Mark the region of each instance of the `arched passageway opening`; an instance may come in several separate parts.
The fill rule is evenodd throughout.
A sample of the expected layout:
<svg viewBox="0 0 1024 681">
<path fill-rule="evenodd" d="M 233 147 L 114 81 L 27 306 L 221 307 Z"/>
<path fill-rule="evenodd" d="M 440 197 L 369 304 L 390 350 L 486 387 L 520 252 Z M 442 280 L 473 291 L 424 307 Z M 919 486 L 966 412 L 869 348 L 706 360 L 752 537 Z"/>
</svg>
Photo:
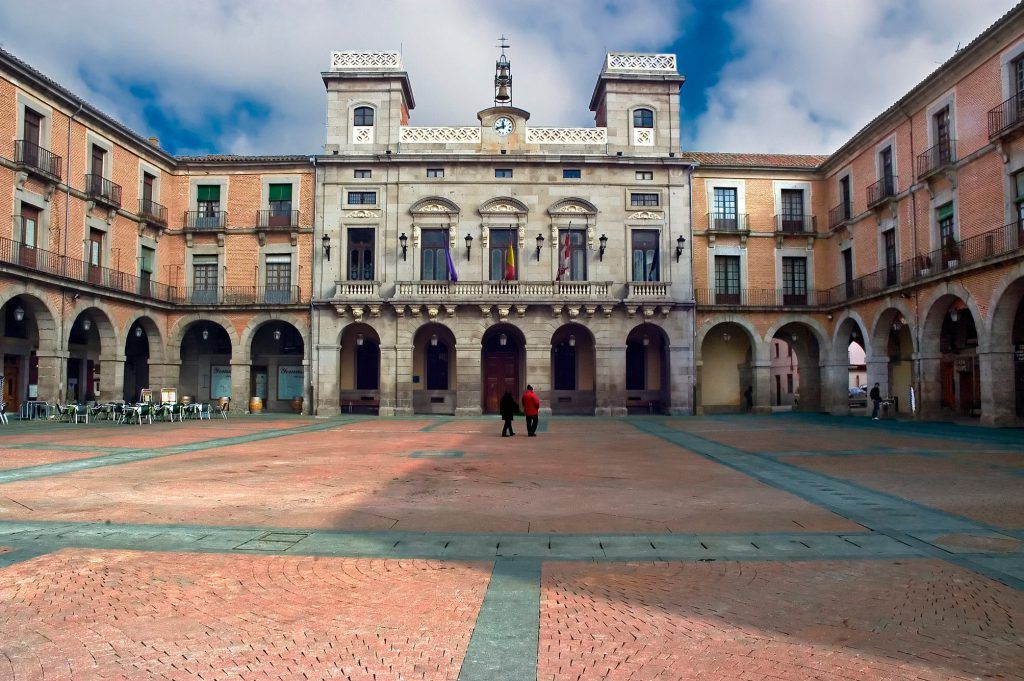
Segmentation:
<svg viewBox="0 0 1024 681">
<path fill-rule="evenodd" d="M 456 409 L 457 387 L 455 336 L 449 328 L 442 324 L 431 322 L 422 326 L 416 331 L 413 344 L 413 363 L 412 392 L 413 412 L 420 414 L 440 414 L 453 415 Z"/>
<path fill-rule="evenodd" d="M 818 411 L 820 407 L 821 385 L 820 358 L 820 345 L 816 334 L 809 325 L 800 322 L 791 322 L 784 325 L 773 334 L 771 348 L 771 368 L 770 389 L 772 393 L 772 405 L 778 407 L 788 407 L 800 411 Z"/>
<path fill-rule="evenodd" d="M 556 330 L 551 339 L 551 383 L 552 387 L 550 403 L 553 414 L 580 414 L 593 415 L 596 405 L 596 356 L 594 339 L 589 329 L 579 324 L 566 324 Z"/>
<path fill-rule="evenodd" d="M 633 328 L 627 336 L 626 343 L 626 397 L 627 413 L 663 413 L 670 405 L 670 371 L 668 351 L 669 339 L 661 328 L 653 324 L 645 323 Z"/>
<path fill-rule="evenodd" d="M 380 384 L 381 362 L 380 339 L 375 329 L 367 324 L 359 322 L 346 326 L 341 335 L 339 389 L 340 408 L 343 413 L 365 413 L 378 414 L 380 407 Z"/>
<path fill-rule="evenodd" d="M 265 411 L 276 412 L 301 412 L 304 392 L 304 344 L 301 334 L 295 326 L 285 321 L 275 320 L 262 323 L 253 335 L 250 348 L 251 365 L 250 374 L 250 396 L 259 397 Z"/>
<path fill-rule="evenodd" d="M 221 398 L 230 398 L 232 394 L 232 372 L 231 368 L 232 346 L 231 338 L 223 326 L 214 321 L 200 320 L 189 324 L 182 338 L 180 349 L 181 366 L 179 370 L 178 399 L 187 396 L 201 402 L 217 401 Z M 244 410 L 244 405 L 235 405 L 234 410 Z"/>
<path fill-rule="evenodd" d="M 519 329 L 509 324 L 498 324 L 487 329 L 481 341 L 482 403 L 483 413 L 498 413 L 500 401 L 505 392 L 510 392 L 518 400 L 525 387 L 524 378 L 526 365 L 525 358 L 525 339 Z"/>
<path fill-rule="evenodd" d="M 699 375 L 699 404 L 703 414 L 733 413 L 752 409 L 754 396 L 753 358 L 754 352 L 754 341 L 747 329 L 735 322 L 724 322 L 715 325 L 706 333 L 701 344 Z"/>
</svg>

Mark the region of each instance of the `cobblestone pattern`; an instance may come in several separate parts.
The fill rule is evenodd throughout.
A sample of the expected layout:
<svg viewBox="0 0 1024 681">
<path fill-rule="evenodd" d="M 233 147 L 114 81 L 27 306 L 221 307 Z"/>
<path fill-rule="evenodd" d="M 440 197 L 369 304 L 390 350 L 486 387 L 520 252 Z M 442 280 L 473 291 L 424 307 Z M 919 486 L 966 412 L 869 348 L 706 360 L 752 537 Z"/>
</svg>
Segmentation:
<svg viewBox="0 0 1024 681">
<path fill-rule="evenodd" d="M 182 679 L 333 678 L 364 681 L 392 679 L 452 679 L 457 676 L 485 590 L 491 565 L 425 561 L 328 559 L 165 554 L 158 560 L 144 553 L 67 550 L 21 563 L 0 571 L 0 601 L 3 605 L 3 633 L 0 639 L 0 679 L 167 678 Z"/>
<path fill-rule="evenodd" d="M 826 679 L 874 680 L 1024 679 L 1024 640 L 1013 619 L 1024 612 L 1024 594 L 964 570 L 934 560 L 884 563 L 716 563 L 599 565 L 547 563 L 543 569 L 538 678 L 544 680 L 586 680 L 723 679 L 748 681 Z"/>
</svg>

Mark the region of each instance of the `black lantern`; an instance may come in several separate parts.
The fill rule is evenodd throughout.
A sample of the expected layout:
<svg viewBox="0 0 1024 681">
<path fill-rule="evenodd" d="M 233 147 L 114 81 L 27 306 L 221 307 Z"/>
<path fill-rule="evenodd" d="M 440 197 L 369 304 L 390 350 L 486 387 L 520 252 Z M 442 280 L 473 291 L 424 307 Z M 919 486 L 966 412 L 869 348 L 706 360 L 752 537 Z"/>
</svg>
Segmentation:
<svg viewBox="0 0 1024 681">
<path fill-rule="evenodd" d="M 473 238 L 471 234 L 467 233 L 465 237 L 466 248 L 467 256 L 467 261 L 471 260 L 470 259 L 471 247 L 472 246 Z"/>
<path fill-rule="evenodd" d="M 542 234 L 538 234 L 536 238 L 536 258 L 539 263 L 542 247 L 545 240 Z"/>
<path fill-rule="evenodd" d="M 406 260 L 407 254 L 407 246 L 408 238 L 404 232 L 402 232 L 399 238 L 403 261 Z"/>
<path fill-rule="evenodd" d="M 599 239 L 600 244 L 599 251 L 599 260 L 603 262 L 603 255 L 607 247 L 608 237 L 603 233 Z"/>
<path fill-rule="evenodd" d="M 330 262 L 331 245 L 331 241 L 329 236 L 325 232 L 321 240 L 325 259 Z"/>
<path fill-rule="evenodd" d="M 686 240 L 681 234 L 676 241 L 676 249 L 675 253 L 676 257 L 676 262 L 678 262 L 683 252 L 684 246 Z"/>
</svg>

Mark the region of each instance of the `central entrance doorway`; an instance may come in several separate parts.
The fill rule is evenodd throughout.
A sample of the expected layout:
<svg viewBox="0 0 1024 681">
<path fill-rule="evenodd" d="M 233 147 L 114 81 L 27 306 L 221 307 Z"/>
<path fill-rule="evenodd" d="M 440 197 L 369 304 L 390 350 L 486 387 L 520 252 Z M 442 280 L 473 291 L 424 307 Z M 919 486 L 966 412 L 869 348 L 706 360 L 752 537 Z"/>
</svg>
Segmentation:
<svg viewBox="0 0 1024 681">
<path fill-rule="evenodd" d="M 525 349 L 525 342 L 519 330 L 509 325 L 497 325 L 486 332 L 482 341 L 483 403 L 483 413 L 498 413 L 500 400 L 506 391 L 511 393 L 518 401 L 524 387 L 522 378 L 525 365 L 523 354 Z"/>
</svg>

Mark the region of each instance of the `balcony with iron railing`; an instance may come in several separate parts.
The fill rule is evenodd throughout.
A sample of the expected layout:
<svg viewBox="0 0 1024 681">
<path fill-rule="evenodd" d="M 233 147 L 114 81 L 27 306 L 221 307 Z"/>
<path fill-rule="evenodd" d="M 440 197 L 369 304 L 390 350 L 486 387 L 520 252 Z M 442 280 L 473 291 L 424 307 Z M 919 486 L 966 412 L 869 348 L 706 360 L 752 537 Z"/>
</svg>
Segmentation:
<svg viewBox="0 0 1024 681">
<path fill-rule="evenodd" d="M 949 242 L 944 247 L 928 252 L 919 254 L 903 261 L 862 276 L 840 283 L 827 291 L 833 304 L 841 304 L 864 297 L 869 297 L 947 272 L 977 265 L 1002 256 L 1010 255 L 1016 252 L 1024 254 L 1024 222 L 1017 221 L 993 230 L 958 242 Z"/>
<path fill-rule="evenodd" d="M 803 234 L 814 233 L 816 230 L 816 223 L 815 216 L 811 215 L 777 214 L 775 217 L 775 229 L 776 233 L 785 234 Z"/>
<path fill-rule="evenodd" d="M 226 228 L 228 215 L 226 211 L 204 210 L 197 210 L 195 211 L 186 211 L 184 215 L 184 229 L 191 231 L 211 231 L 222 230 Z"/>
<path fill-rule="evenodd" d="M 57 254 L 47 250 L 30 246 L 12 239 L 0 238 L 0 263 L 15 265 L 24 269 L 72 282 L 78 285 L 85 284 L 122 293 L 173 303 L 175 296 L 174 287 L 121 271 L 88 263 L 82 260 Z M 15 233 L 21 233 L 21 225 L 15 224 Z M 21 218 L 15 217 L 16 222 Z"/>
<path fill-rule="evenodd" d="M 1024 121 L 1024 91 L 1015 94 L 988 112 L 988 134 L 991 141 L 1014 135 L 1022 129 Z"/>
<path fill-rule="evenodd" d="M 936 174 L 956 162 L 956 140 L 948 140 L 934 146 L 917 156 L 917 180 L 923 180 Z"/>
<path fill-rule="evenodd" d="M 841 226 L 851 220 L 852 216 L 852 206 L 848 203 L 843 203 L 830 209 L 829 214 L 829 229 L 833 230 Z"/>
<path fill-rule="evenodd" d="M 139 200 L 139 215 L 145 219 L 149 223 L 162 227 L 167 227 L 167 209 L 162 205 L 150 199 L 143 198 Z"/>
<path fill-rule="evenodd" d="M 710 212 L 706 214 L 707 222 L 707 231 L 715 233 L 745 233 L 749 232 L 748 214 Z"/>
<path fill-rule="evenodd" d="M 299 286 L 280 286 L 276 287 L 258 286 L 199 286 L 179 288 L 174 302 L 180 305 L 211 306 L 272 305 L 286 305 L 301 303 L 301 291 Z"/>
<path fill-rule="evenodd" d="M 300 210 L 291 210 L 269 209 L 257 211 L 257 227 L 260 229 L 272 229 L 293 230 L 298 229 L 299 225 Z"/>
<path fill-rule="evenodd" d="M 62 166 L 62 158 L 40 146 L 27 140 L 15 140 L 14 145 L 14 161 L 17 166 L 52 182 L 60 182 Z"/>
<path fill-rule="evenodd" d="M 829 301 L 828 292 L 809 289 L 803 290 L 795 289 L 791 290 L 767 288 L 740 288 L 724 291 L 705 288 L 695 289 L 695 298 L 697 306 L 754 307 L 774 308 L 793 307 L 819 307 L 828 305 Z"/>
<path fill-rule="evenodd" d="M 89 198 L 112 207 L 117 208 L 121 208 L 121 201 L 122 187 L 108 179 L 96 174 L 85 174 L 85 192 Z"/>
<path fill-rule="evenodd" d="M 890 201 L 897 195 L 898 185 L 898 177 L 894 175 L 882 178 L 868 187 L 867 192 L 867 203 L 869 209 L 881 206 Z"/>
<path fill-rule="evenodd" d="M 593 300 L 608 300 L 611 295 L 611 282 L 572 281 L 470 281 L 421 280 L 417 281 L 401 281 L 396 284 L 395 298 L 403 300 L 430 300 L 468 302 L 507 301 L 518 302 L 522 301 Z M 359 282 L 363 284 L 371 284 L 374 282 Z"/>
</svg>

